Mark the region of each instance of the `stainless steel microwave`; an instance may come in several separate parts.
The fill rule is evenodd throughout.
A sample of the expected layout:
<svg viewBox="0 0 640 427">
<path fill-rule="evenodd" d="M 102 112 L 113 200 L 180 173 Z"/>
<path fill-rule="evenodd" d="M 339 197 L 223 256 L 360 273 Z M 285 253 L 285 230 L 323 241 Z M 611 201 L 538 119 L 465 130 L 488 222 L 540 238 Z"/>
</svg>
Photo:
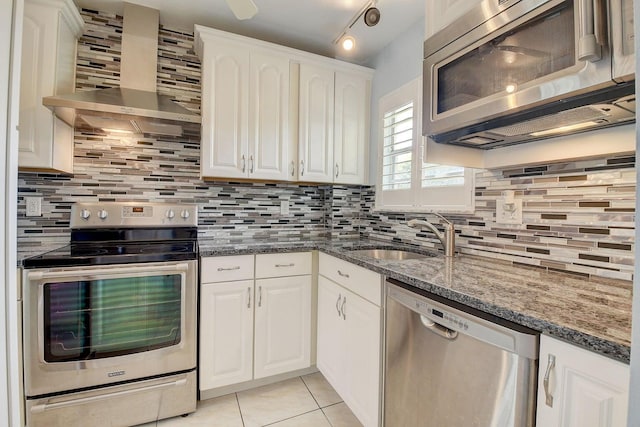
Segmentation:
<svg viewBox="0 0 640 427">
<path fill-rule="evenodd" d="M 485 0 L 424 42 L 423 107 L 423 134 L 437 142 L 487 149 L 604 127 L 630 123 L 635 120 L 635 65 L 633 15 L 633 0 Z"/>
</svg>

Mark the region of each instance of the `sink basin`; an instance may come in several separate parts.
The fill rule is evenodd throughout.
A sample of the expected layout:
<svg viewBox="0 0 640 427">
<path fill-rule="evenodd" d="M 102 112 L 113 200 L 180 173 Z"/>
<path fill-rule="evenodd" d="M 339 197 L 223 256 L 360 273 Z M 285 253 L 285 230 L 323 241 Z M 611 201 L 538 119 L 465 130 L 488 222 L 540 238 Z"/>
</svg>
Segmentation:
<svg viewBox="0 0 640 427">
<path fill-rule="evenodd" d="M 364 249 L 360 250 L 352 250 L 351 253 L 368 257 L 375 259 L 384 260 L 390 260 L 399 261 L 413 259 L 423 259 L 428 258 L 436 255 L 429 254 L 417 253 L 403 250 L 385 249 Z"/>
</svg>

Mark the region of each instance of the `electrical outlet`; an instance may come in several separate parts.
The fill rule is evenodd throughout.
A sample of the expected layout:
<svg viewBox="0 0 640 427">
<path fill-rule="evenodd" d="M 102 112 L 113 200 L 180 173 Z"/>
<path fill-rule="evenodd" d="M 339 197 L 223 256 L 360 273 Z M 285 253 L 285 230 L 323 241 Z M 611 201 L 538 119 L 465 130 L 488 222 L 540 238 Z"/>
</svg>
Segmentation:
<svg viewBox="0 0 640 427">
<path fill-rule="evenodd" d="M 26 217 L 33 217 L 42 216 L 42 197 L 25 197 L 26 207 Z"/>
<path fill-rule="evenodd" d="M 281 215 L 289 215 L 290 210 L 289 209 L 289 201 L 287 200 L 281 200 L 280 207 L 280 211 Z"/>
</svg>

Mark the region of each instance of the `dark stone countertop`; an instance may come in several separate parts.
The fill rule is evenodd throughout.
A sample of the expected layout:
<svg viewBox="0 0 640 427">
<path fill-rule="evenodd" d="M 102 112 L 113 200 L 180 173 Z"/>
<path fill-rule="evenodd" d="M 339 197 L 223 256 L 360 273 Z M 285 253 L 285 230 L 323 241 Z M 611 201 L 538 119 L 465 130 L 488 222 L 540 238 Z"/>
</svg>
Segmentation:
<svg viewBox="0 0 640 427">
<path fill-rule="evenodd" d="M 540 268 L 517 265 L 501 260 L 461 254 L 449 259 L 441 255 L 424 259 L 399 261 L 377 260 L 350 252 L 354 249 L 377 248 L 398 248 L 421 252 L 418 247 L 400 245 L 386 241 L 351 239 L 278 240 L 274 242 L 249 240 L 223 241 L 212 239 L 199 239 L 200 256 L 215 256 L 317 250 L 377 272 L 410 285 L 530 328 L 628 364 L 630 356 L 632 282 L 596 277 L 589 278 L 578 275 L 549 271 Z"/>
</svg>

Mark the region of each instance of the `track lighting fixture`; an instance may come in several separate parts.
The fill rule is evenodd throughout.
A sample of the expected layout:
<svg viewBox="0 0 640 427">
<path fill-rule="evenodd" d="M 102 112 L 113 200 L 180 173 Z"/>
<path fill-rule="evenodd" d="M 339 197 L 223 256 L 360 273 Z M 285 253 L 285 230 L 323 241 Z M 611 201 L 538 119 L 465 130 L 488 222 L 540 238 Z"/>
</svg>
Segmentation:
<svg viewBox="0 0 640 427">
<path fill-rule="evenodd" d="M 380 10 L 376 7 L 377 0 L 370 0 L 363 6 L 349 22 L 338 36 L 334 39 L 333 43 L 336 44 L 340 43 L 342 47 L 345 51 L 350 51 L 355 48 L 356 43 L 354 38 L 347 33 L 362 16 L 366 25 L 370 27 L 377 25 L 380 20 Z"/>
</svg>

